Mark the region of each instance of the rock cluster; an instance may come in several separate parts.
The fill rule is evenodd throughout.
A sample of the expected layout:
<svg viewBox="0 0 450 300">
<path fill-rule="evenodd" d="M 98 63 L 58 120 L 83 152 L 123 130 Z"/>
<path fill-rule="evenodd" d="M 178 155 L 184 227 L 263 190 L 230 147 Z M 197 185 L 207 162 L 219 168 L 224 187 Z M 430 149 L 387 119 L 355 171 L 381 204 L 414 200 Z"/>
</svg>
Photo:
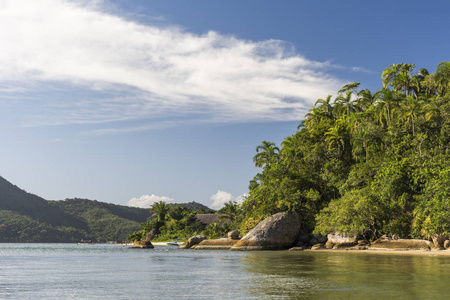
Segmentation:
<svg viewBox="0 0 450 300">
<path fill-rule="evenodd" d="M 141 241 L 134 240 L 133 245 L 131 248 L 146 248 L 153 249 L 154 247 L 150 241 L 150 240 L 145 239 L 147 240 Z"/>
<path fill-rule="evenodd" d="M 298 215 L 294 213 L 283 212 L 272 215 L 258 224 L 243 237 L 239 239 L 239 231 L 232 231 L 228 233 L 227 237 L 211 240 L 207 240 L 205 236 L 193 236 L 179 248 L 190 248 L 200 250 L 208 249 L 217 250 L 242 250 L 246 251 L 261 250 L 277 250 L 288 249 L 291 251 L 299 251 L 307 249 L 316 250 L 329 249 L 352 250 L 429 250 L 450 249 L 450 241 L 449 236 L 437 235 L 432 237 L 433 242 L 425 240 L 411 239 L 400 239 L 398 235 L 389 236 L 384 236 L 370 244 L 368 241 L 358 236 L 340 233 L 329 234 L 325 236 L 318 234 L 313 234 L 305 232 L 301 232 L 300 219 Z"/>
</svg>

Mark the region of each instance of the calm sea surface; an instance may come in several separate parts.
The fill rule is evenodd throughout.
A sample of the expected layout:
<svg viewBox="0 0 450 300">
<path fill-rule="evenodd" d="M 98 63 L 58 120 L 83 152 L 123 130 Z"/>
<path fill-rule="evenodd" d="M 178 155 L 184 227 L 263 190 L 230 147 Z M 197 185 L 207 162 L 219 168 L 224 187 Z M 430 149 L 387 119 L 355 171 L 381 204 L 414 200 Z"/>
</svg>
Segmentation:
<svg viewBox="0 0 450 300">
<path fill-rule="evenodd" d="M 366 254 L 362 253 L 263 252 L 245 252 L 182 250 L 175 247 L 161 246 L 154 249 L 131 249 L 125 246 L 111 245 L 39 244 L 0 244 L 0 299 L 173 299 L 177 298 L 192 299 L 396 299 L 447 299 L 450 294 L 450 257 L 428 256 Z"/>
</svg>

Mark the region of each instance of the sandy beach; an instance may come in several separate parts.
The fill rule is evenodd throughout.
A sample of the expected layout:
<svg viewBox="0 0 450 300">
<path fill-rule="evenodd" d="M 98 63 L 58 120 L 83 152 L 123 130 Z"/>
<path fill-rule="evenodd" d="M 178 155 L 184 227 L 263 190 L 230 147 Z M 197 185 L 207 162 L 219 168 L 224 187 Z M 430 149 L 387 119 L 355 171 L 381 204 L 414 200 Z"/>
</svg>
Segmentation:
<svg viewBox="0 0 450 300">
<path fill-rule="evenodd" d="M 427 256 L 450 256 L 450 249 L 444 250 L 431 250 L 427 251 L 423 250 L 407 250 L 403 249 L 395 250 L 389 250 L 381 249 L 377 250 L 373 249 L 365 250 L 335 250 L 331 249 L 309 250 L 310 249 L 302 251 L 312 252 L 316 252 L 339 253 L 343 253 L 341 252 L 356 254 L 368 254 L 391 255 L 404 255 Z"/>
</svg>

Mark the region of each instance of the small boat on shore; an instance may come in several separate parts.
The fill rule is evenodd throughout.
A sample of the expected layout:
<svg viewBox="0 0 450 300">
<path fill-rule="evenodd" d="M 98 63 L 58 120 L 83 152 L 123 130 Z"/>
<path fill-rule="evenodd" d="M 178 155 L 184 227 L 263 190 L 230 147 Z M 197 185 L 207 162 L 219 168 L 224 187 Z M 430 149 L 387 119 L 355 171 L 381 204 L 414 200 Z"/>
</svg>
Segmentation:
<svg viewBox="0 0 450 300">
<path fill-rule="evenodd" d="M 76 244 L 80 245 L 91 245 L 96 244 L 91 240 L 82 240 Z"/>
<path fill-rule="evenodd" d="M 182 243 L 176 241 L 173 241 L 165 243 L 170 246 L 180 246 Z"/>
</svg>

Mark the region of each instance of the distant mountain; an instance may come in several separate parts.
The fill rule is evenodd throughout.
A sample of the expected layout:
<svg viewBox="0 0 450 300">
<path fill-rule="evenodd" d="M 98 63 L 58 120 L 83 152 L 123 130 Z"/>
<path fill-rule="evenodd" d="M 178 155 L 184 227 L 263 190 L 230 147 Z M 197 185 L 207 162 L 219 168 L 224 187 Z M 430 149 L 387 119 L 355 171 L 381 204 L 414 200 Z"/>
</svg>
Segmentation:
<svg viewBox="0 0 450 300">
<path fill-rule="evenodd" d="M 154 216 L 148 209 L 124 206 L 84 199 L 68 199 L 60 201 L 49 201 L 27 192 L 12 184 L 0 176 L 0 242 L 76 242 L 82 239 L 90 239 L 97 242 L 116 241 L 125 241 L 127 237 L 135 231 L 141 229 L 139 224 Z M 185 207 L 192 211 L 203 213 L 213 213 L 214 211 L 202 204 L 195 202 L 171 204 Z"/>
<path fill-rule="evenodd" d="M 152 214 L 146 209 L 111 204 L 85 199 L 67 199 L 63 201 L 48 201 L 35 195 L 28 193 L 0 177 L 0 242 L 76 242 L 82 239 L 91 239 L 98 242 L 113 241 L 124 241 L 133 232 L 140 229 L 139 223 L 146 221 Z"/>
<path fill-rule="evenodd" d="M 200 203 L 193 201 L 192 202 L 184 203 L 179 203 L 173 204 L 171 205 L 177 206 L 181 206 L 193 211 L 204 213 L 214 213 L 214 210 L 213 210 L 206 206 Z"/>
</svg>

